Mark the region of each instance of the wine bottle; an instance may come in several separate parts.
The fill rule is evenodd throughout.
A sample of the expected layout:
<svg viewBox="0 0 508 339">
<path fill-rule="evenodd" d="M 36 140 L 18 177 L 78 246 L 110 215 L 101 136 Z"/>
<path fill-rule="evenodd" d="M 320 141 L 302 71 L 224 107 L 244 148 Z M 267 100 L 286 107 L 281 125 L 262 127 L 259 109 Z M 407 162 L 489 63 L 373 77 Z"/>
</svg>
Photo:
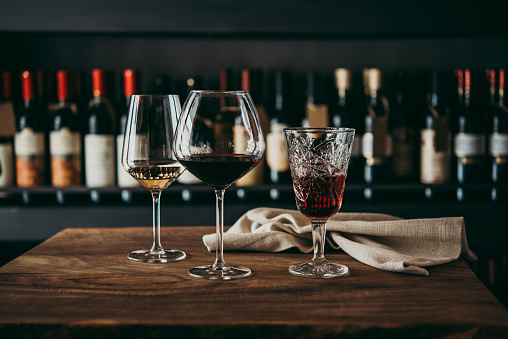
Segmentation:
<svg viewBox="0 0 508 339">
<path fill-rule="evenodd" d="M 508 183 L 508 109 L 505 105 L 504 99 L 505 83 L 505 69 L 486 69 L 487 79 L 489 86 L 489 104 L 491 115 L 491 125 L 489 139 L 489 151 L 491 166 L 490 178 L 494 186 L 491 192 L 491 196 L 492 200 L 500 200 L 507 197 L 507 192 L 502 192 L 498 186 L 504 183 Z"/>
<path fill-rule="evenodd" d="M 391 101 L 392 105 L 390 109 L 390 122 L 393 139 L 393 155 L 392 160 L 393 178 L 399 181 L 404 181 L 413 180 L 415 175 L 416 152 L 415 117 L 408 102 L 408 86 L 409 84 L 407 72 L 402 69 L 395 70 L 394 89 L 394 97 Z"/>
<path fill-rule="evenodd" d="M 119 127 L 116 139 L 117 158 L 116 165 L 118 186 L 123 188 L 132 187 L 139 187 L 139 183 L 123 168 L 121 158 L 122 160 L 122 153 L 125 130 L 128 116 L 130 99 L 131 95 L 138 94 L 137 87 L 137 71 L 133 69 L 125 69 L 123 72 L 123 90 L 124 105 L 121 110 L 121 114 L 119 120 Z"/>
<path fill-rule="evenodd" d="M 323 89 L 323 80 L 321 76 L 318 72 L 309 72 L 306 76 L 306 96 L 305 115 L 301 125 L 304 127 L 329 127 L 329 109 L 326 103 L 325 93 Z"/>
<path fill-rule="evenodd" d="M 456 157 L 456 175 L 459 186 L 457 189 L 457 198 L 459 201 L 468 200 L 476 197 L 474 193 L 464 187 L 464 184 L 475 183 L 484 181 L 485 177 L 485 122 L 482 110 L 477 110 L 473 105 L 472 73 L 470 69 L 457 69 L 455 73 L 457 80 L 458 105 L 457 110 L 457 133 L 454 138 L 454 153 Z"/>
<path fill-rule="evenodd" d="M 236 112 L 230 110 L 229 105 L 221 101 L 221 114 L 218 115 L 213 125 L 213 129 L 214 137 L 216 145 L 222 145 L 226 144 L 231 140 L 235 138 L 233 134 L 235 122 Z M 241 88 L 237 88 L 234 79 L 234 72 L 229 69 L 221 69 L 219 76 L 219 85 L 221 91 L 227 91 L 238 90 Z M 200 121 L 196 123 L 205 123 L 204 121 Z"/>
<path fill-rule="evenodd" d="M 355 128 L 355 134 L 348 169 L 348 181 L 359 182 L 362 180 L 363 165 L 362 150 L 362 136 L 363 125 L 360 116 L 358 107 L 354 100 L 352 82 L 352 73 L 349 69 L 339 68 L 334 70 L 334 86 L 335 90 L 332 97 L 334 99 L 330 106 L 330 111 L 332 126 L 337 127 L 344 127 Z"/>
<path fill-rule="evenodd" d="M 290 97 L 289 86 L 291 82 L 289 72 L 277 71 L 270 75 L 270 93 L 272 93 L 270 100 L 269 110 L 270 116 L 270 131 L 266 138 L 266 159 L 268 167 L 269 175 L 268 181 L 273 184 L 284 184 L 291 183 L 291 175 L 289 165 L 289 159 L 287 151 L 285 136 L 283 130 L 284 128 L 289 127 L 288 116 L 288 101 Z M 278 196 L 274 191 L 273 195 Z"/>
<path fill-rule="evenodd" d="M 197 76 L 195 77 L 191 77 L 186 79 L 180 86 L 180 97 L 184 99 L 188 97 L 189 93 L 193 90 L 203 89 L 203 81 L 201 77 Z M 178 183 L 183 184 L 198 184 L 203 182 L 189 171 L 185 171 L 176 179 Z M 182 199 L 187 202 L 191 200 L 191 192 L 187 190 L 184 193 L 182 190 Z"/>
<path fill-rule="evenodd" d="M 0 187 L 9 187 L 14 185 L 14 145 L 15 123 L 15 118 L 12 100 L 12 94 L 11 73 L 7 71 L 0 72 L 0 121 L 2 122 L 0 125 Z"/>
<path fill-rule="evenodd" d="M 385 96 L 381 93 L 381 70 L 374 68 L 363 70 L 365 99 L 364 110 L 364 125 L 365 131 L 362 142 L 362 154 L 364 158 L 364 181 L 369 184 L 373 183 L 377 183 L 389 180 L 389 163 L 392 153 L 392 139 L 390 134 L 388 121 L 389 117 L 389 106 L 388 101 Z"/>
<path fill-rule="evenodd" d="M 262 87 L 262 72 L 259 70 L 243 69 L 241 75 L 241 86 L 243 91 L 249 91 L 258 113 L 265 140 L 270 128 L 270 125 L 267 113 L 264 105 Z M 247 186 L 254 186 L 262 184 L 264 179 L 265 161 L 264 158 L 261 163 L 235 183 L 238 187 Z M 243 124 L 235 124 L 234 129 L 234 144 L 240 149 L 244 149 L 244 145 L 247 141 L 249 137 Z M 245 193 L 242 189 L 238 196 L 243 197 Z"/>
<path fill-rule="evenodd" d="M 42 109 L 36 103 L 34 92 L 33 74 L 30 70 L 21 72 L 22 88 L 22 94 L 23 104 L 17 114 L 16 133 L 14 141 L 16 160 L 16 179 L 18 187 L 31 187 L 43 185 L 45 176 L 45 142 L 44 137 L 45 123 Z"/>
<path fill-rule="evenodd" d="M 426 98 L 424 106 L 422 126 L 420 133 L 421 140 L 420 153 L 420 183 L 431 185 L 426 190 L 426 194 L 427 198 L 433 198 L 435 185 L 443 184 L 449 181 L 450 177 L 451 150 L 450 111 L 444 100 L 442 87 L 443 77 L 442 73 L 437 70 L 431 70 L 428 75 L 428 80 L 426 92 Z"/>
<path fill-rule="evenodd" d="M 59 102 L 52 114 L 52 122 L 50 132 L 49 141 L 51 169 L 51 179 L 52 185 L 56 187 L 75 186 L 81 184 L 81 173 L 82 167 L 81 162 L 82 154 L 80 126 L 80 120 L 78 115 L 77 104 L 70 102 L 70 85 L 69 72 L 61 70 L 57 72 L 57 96 Z"/>
<path fill-rule="evenodd" d="M 106 75 L 104 71 L 99 69 L 92 70 L 92 79 L 93 97 L 89 104 L 89 109 L 87 121 L 87 130 L 84 138 L 85 160 L 85 179 L 87 187 L 101 187 L 114 186 L 116 174 L 115 158 L 115 135 L 114 126 L 115 116 L 111 101 L 107 98 Z"/>
</svg>

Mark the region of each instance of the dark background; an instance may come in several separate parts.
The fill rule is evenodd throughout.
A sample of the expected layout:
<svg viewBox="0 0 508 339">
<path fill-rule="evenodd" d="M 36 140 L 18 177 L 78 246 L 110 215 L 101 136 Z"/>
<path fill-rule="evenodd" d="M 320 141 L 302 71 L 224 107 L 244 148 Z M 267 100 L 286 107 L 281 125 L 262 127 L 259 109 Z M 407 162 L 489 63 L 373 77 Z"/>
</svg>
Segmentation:
<svg viewBox="0 0 508 339">
<path fill-rule="evenodd" d="M 116 71 L 119 77 L 122 68 L 136 68 L 142 72 L 141 90 L 151 92 L 156 77 L 169 76 L 172 82 L 198 75 L 204 78 L 206 88 L 216 86 L 220 69 L 258 68 L 267 71 L 279 69 L 300 73 L 312 70 L 330 74 L 336 67 L 347 67 L 358 73 L 365 67 L 379 67 L 386 75 L 400 67 L 415 72 L 436 68 L 451 72 L 454 68 L 465 67 L 480 70 L 489 67 L 506 67 L 508 63 L 508 3 L 500 1 L 406 1 L 400 0 L 272 1 L 196 0 L 178 1 L 156 0 L 109 0 L 70 1 L 0 0 L 0 70 L 19 71 L 25 69 L 53 71 L 59 69 L 82 70 L 87 82 L 92 68 L 103 68 Z M 135 192 L 139 200 L 135 205 L 122 204 L 117 191 L 106 192 L 100 205 L 78 202 L 89 193 L 84 189 L 70 194 L 70 199 L 77 196 L 75 203 L 60 207 L 54 200 L 54 191 L 36 191 L 32 196 L 32 204 L 21 203 L 21 192 L 16 191 L 18 200 L 0 203 L 0 238 L 3 262 L 66 227 L 105 227 L 150 225 L 151 204 L 148 192 Z M 408 218 L 452 216 L 465 216 L 470 242 L 482 256 L 479 273 L 489 285 L 489 262 L 505 253 L 508 228 L 504 217 L 507 201 L 494 203 L 487 200 L 458 204 L 453 198 L 453 185 L 444 191 L 440 201 L 428 201 L 423 198 L 423 188 L 417 185 L 387 186 L 379 191 L 387 195 L 367 202 L 362 197 L 363 185 L 348 185 L 342 211 L 382 212 Z M 182 186 L 173 185 L 162 197 L 162 225 L 210 225 L 215 223 L 213 195 L 200 188 L 189 189 L 203 198 L 189 205 L 181 201 Z M 247 201 L 238 199 L 233 188 L 226 197 L 226 223 L 231 224 L 248 209 L 264 205 L 295 208 L 291 197 L 278 201 L 270 201 L 267 187 L 260 187 Z M 488 287 L 506 294 L 508 279 L 504 281 L 498 279 Z M 495 274 L 508 274 L 498 267 Z M 291 189 L 287 187 L 282 190 L 291 195 Z"/>
</svg>

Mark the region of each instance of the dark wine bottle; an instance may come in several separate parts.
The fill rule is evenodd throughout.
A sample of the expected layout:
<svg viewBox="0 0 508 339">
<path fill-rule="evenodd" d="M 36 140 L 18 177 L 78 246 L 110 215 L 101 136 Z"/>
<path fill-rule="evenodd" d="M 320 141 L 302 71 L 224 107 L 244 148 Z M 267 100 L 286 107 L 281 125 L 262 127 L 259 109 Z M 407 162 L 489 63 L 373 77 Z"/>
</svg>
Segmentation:
<svg viewBox="0 0 508 339">
<path fill-rule="evenodd" d="M 265 108 L 262 88 L 263 82 L 263 75 L 261 70 L 249 69 L 243 69 L 241 73 L 241 90 L 249 92 L 255 105 L 259 117 L 265 140 L 270 128 L 270 125 L 267 112 Z M 261 185 L 264 180 L 265 160 L 263 159 L 261 163 L 235 183 L 235 185 L 240 187 L 247 186 L 254 186 Z M 238 145 L 239 149 L 244 149 L 244 145 L 247 141 L 249 137 L 246 133 L 245 128 L 242 124 L 235 124 L 233 137 L 235 145 Z M 239 196 L 242 197 L 245 193 L 244 191 L 240 190 Z"/>
<path fill-rule="evenodd" d="M 320 73 L 316 72 L 308 72 L 306 76 L 306 94 L 305 115 L 301 125 L 304 127 L 330 127 L 329 118 L 329 108 L 326 102 L 326 97 L 323 84 L 324 80 Z"/>
<path fill-rule="evenodd" d="M 363 70 L 365 99 L 364 110 L 364 125 L 365 131 L 362 142 L 362 154 L 364 158 L 364 181 L 369 184 L 389 181 L 390 172 L 389 163 L 392 153 L 392 138 L 390 133 L 388 121 L 389 117 L 389 106 L 388 101 L 381 91 L 382 82 L 381 79 L 381 70 L 372 68 Z"/>
<path fill-rule="evenodd" d="M 93 97 L 89 104 L 89 109 L 87 121 L 87 130 L 84 139 L 85 161 L 85 179 L 87 187 L 106 187 L 115 185 L 116 172 L 115 139 L 115 116 L 111 100 L 107 97 L 108 93 L 108 87 L 106 83 L 106 72 L 95 68 L 92 72 L 92 81 Z"/>
<path fill-rule="evenodd" d="M 271 96 L 269 100 L 270 130 L 266 139 L 266 159 L 268 167 L 269 176 L 268 181 L 272 184 L 286 184 L 291 183 L 291 175 L 289 165 L 289 159 L 287 151 L 286 142 L 283 129 L 289 127 L 288 114 L 288 103 L 290 96 L 290 91 L 289 87 L 291 82 L 289 72 L 277 71 L 270 74 L 270 90 Z M 279 196 L 274 192 L 272 195 Z"/>
<path fill-rule="evenodd" d="M 57 72 L 57 92 L 58 104 L 52 115 L 49 139 L 50 148 L 51 178 L 52 185 L 56 187 L 75 186 L 81 184 L 81 176 L 82 166 L 81 162 L 82 156 L 81 152 L 82 148 L 81 144 L 80 121 L 76 103 L 70 102 L 70 81 L 69 72 L 61 70 Z"/>
<path fill-rule="evenodd" d="M 11 72 L 5 71 L 0 73 L 0 121 L 2 122 L 0 125 L 0 188 L 13 186 L 14 182 L 14 145 L 15 123 L 15 118 L 12 100 L 12 93 Z"/>
<path fill-rule="evenodd" d="M 409 84 L 407 71 L 400 69 L 395 70 L 394 85 L 394 96 L 391 101 L 390 114 L 390 122 L 393 140 L 393 154 L 392 159 L 393 179 L 400 181 L 415 180 L 417 154 L 416 149 L 415 118 L 408 100 Z"/>
<path fill-rule="evenodd" d="M 221 114 L 217 115 L 213 125 L 214 138 L 216 145 L 224 145 L 234 138 L 233 134 L 236 114 L 236 112 L 230 110 L 228 105 L 222 101 Z M 234 72 L 229 69 L 221 69 L 219 76 L 219 86 L 221 91 L 226 91 L 239 90 L 234 80 Z M 205 123 L 203 120 L 195 123 Z"/>
<path fill-rule="evenodd" d="M 450 178 L 451 150 L 450 111 L 444 100 L 443 90 L 443 74 L 437 70 L 431 70 L 428 75 L 425 101 L 423 110 L 420 137 L 421 141 L 420 148 L 420 182 L 424 184 L 429 185 L 426 189 L 425 193 L 427 198 L 436 198 L 435 185 L 439 185 L 448 182 Z"/>
<path fill-rule="evenodd" d="M 505 69 L 487 69 L 487 81 L 489 85 L 489 111 L 491 114 L 490 120 L 489 151 L 491 166 L 490 178 L 494 186 L 491 192 L 491 196 L 492 200 L 502 200 L 507 198 L 508 192 L 501 191 L 500 185 L 508 183 L 508 109 L 505 105 L 504 99 L 505 83 Z"/>
<path fill-rule="evenodd" d="M 37 105 L 34 93 L 34 77 L 32 71 L 24 71 L 21 73 L 22 87 L 22 94 L 23 104 L 20 108 L 17 114 L 16 133 L 14 142 L 16 159 L 16 179 L 18 187 L 30 187 L 43 185 L 45 176 L 45 136 L 44 138 L 45 125 L 44 114 L 41 108 Z"/>
<path fill-rule="evenodd" d="M 124 134 L 126 127 L 129 109 L 129 106 L 131 95 L 138 94 L 137 87 L 138 75 L 136 70 L 132 69 L 125 69 L 123 72 L 123 94 L 124 104 L 120 107 L 121 112 L 118 123 L 118 133 L 116 139 L 117 158 L 116 165 L 118 186 L 123 188 L 132 187 L 139 187 L 139 183 L 124 169 L 121 162 L 123 145 L 124 138 Z"/>
<path fill-rule="evenodd" d="M 330 105 L 330 114 L 333 127 L 342 127 L 355 128 L 355 135 L 348 168 L 348 181 L 353 182 L 358 182 L 362 181 L 363 175 L 362 138 L 363 132 L 363 126 L 360 111 L 353 97 L 352 73 L 349 69 L 339 68 L 334 71 L 334 85 L 335 90 L 332 97 L 334 99 Z"/>
<path fill-rule="evenodd" d="M 454 153 L 456 157 L 456 174 L 459 185 L 457 189 L 457 199 L 460 201 L 473 199 L 477 197 L 475 193 L 463 186 L 466 184 L 481 182 L 485 180 L 485 166 L 486 162 L 485 155 L 485 122 L 483 112 L 473 106 L 474 95 L 478 96 L 478 92 L 473 93 L 473 86 L 472 73 L 470 69 L 457 69 L 455 73 L 457 80 L 458 106 L 457 109 L 457 133 L 454 138 Z M 474 85 L 478 87 L 478 83 Z"/>
<path fill-rule="evenodd" d="M 203 79 L 199 76 L 193 76 L 195 77 L 190 77 L 181 82 L 179 86 L 179 94 L 182 103 L 188 97 L 189 93 L 193 90 L 203 90 Z M 176 180 L 178 183 L 187 185 L 198 184 L 203 182 L 189 171 L 184 171 Z M 182 192 L 182 199 L 187 202 L 191 201 L 193 197 L 191 191 L 184 189 Z M 228 129 L 232 132 L 232 127 Z"/>
</svg>

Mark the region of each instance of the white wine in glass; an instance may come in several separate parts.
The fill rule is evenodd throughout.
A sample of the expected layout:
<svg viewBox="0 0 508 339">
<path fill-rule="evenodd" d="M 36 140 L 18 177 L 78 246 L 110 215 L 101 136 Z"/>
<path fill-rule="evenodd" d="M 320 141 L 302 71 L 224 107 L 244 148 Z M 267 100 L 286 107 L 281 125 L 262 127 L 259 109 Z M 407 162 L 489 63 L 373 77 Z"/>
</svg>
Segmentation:
<svg viewBox="0 0 508 339">
<path fill-rule="evenodd" d="M 185 170 L 174 157 L 172 149 L 174 134 L 181 109 L 178 95 L 133 95 L 130 100 L 129 113 L 124 139 L 122 155 L 122 165 L 130 175 L 151 192 L 153 203 L 153 242 L 151 250 L 138 250 L 129 254 L 128 258 L 135 261 L 154 263 L 165 263 L 184 259 L 187 255 L 181 250 L 165 250 L 162 246 L 160 240 L 160 200 L 161 192 L 174 182 L 180 175 Z"/>
</svg>

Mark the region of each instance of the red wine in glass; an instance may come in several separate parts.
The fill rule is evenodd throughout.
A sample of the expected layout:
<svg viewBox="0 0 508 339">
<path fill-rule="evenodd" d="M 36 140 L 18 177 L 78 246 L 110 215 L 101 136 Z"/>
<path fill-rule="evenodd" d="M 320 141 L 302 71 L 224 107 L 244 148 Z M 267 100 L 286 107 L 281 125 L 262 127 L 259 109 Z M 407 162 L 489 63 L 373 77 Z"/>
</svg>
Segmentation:
<svg viewBox="0 0 508 339">
<path fill-rule="evenodd" d="M 314 255 L 311 261 L 290 265 L 289 273 L 299 276 L 313 278 L 330 278 L 343 276 L 348 274 L 349 270 L 347 266 L 330 262 L 324 258 L 324 249 L 326 241 L 326 224 L 330 217 L 336 214 L 341 208 L 346 177 L 355 131 L 350 128 L 284 128 L 287 145 L 296 203 L 298 210 L 311 221 Z"/>
<path fill-rule="evenodd" d="M 247 267 L 226 264 L 223 253 L 224 213 L 224 195 L 227 188 L 254 168 L 263 157 L 266 147 L 256 108 L 249 93 L 244 91 L 208 91 L 192 90 L 185 102 L 175 136 L 174 143 L 174 152 L 177 160 L 191 173 L 214 189 L 216 198 L 216 261 L 211 265 L 194 267 L 187 272 L 194 277 L 212 280 L 227 280 L 243 278 L 251 275 L 251 270 Z M 224 121 L 224 116 L 229 117 Z"/>
<path fill-rule="evenodd" d="M 251 170 L 262 159 L 257 156 L 239 154 L 195 154 L 178 161 L 190 172 L 214 189 L 225 189 Z"/>
<path fill-rule="evenodd" d="M 324 219 L 326 220 L 337 213 L 341 207 L 345 181 L 346 177 L 344 174 L 335 174 L 327 176 L 314 177 L 309 173 L 299 177 L 293 178 L 297 207 L 301 213 L 311 219 Z"/>
</svg>

